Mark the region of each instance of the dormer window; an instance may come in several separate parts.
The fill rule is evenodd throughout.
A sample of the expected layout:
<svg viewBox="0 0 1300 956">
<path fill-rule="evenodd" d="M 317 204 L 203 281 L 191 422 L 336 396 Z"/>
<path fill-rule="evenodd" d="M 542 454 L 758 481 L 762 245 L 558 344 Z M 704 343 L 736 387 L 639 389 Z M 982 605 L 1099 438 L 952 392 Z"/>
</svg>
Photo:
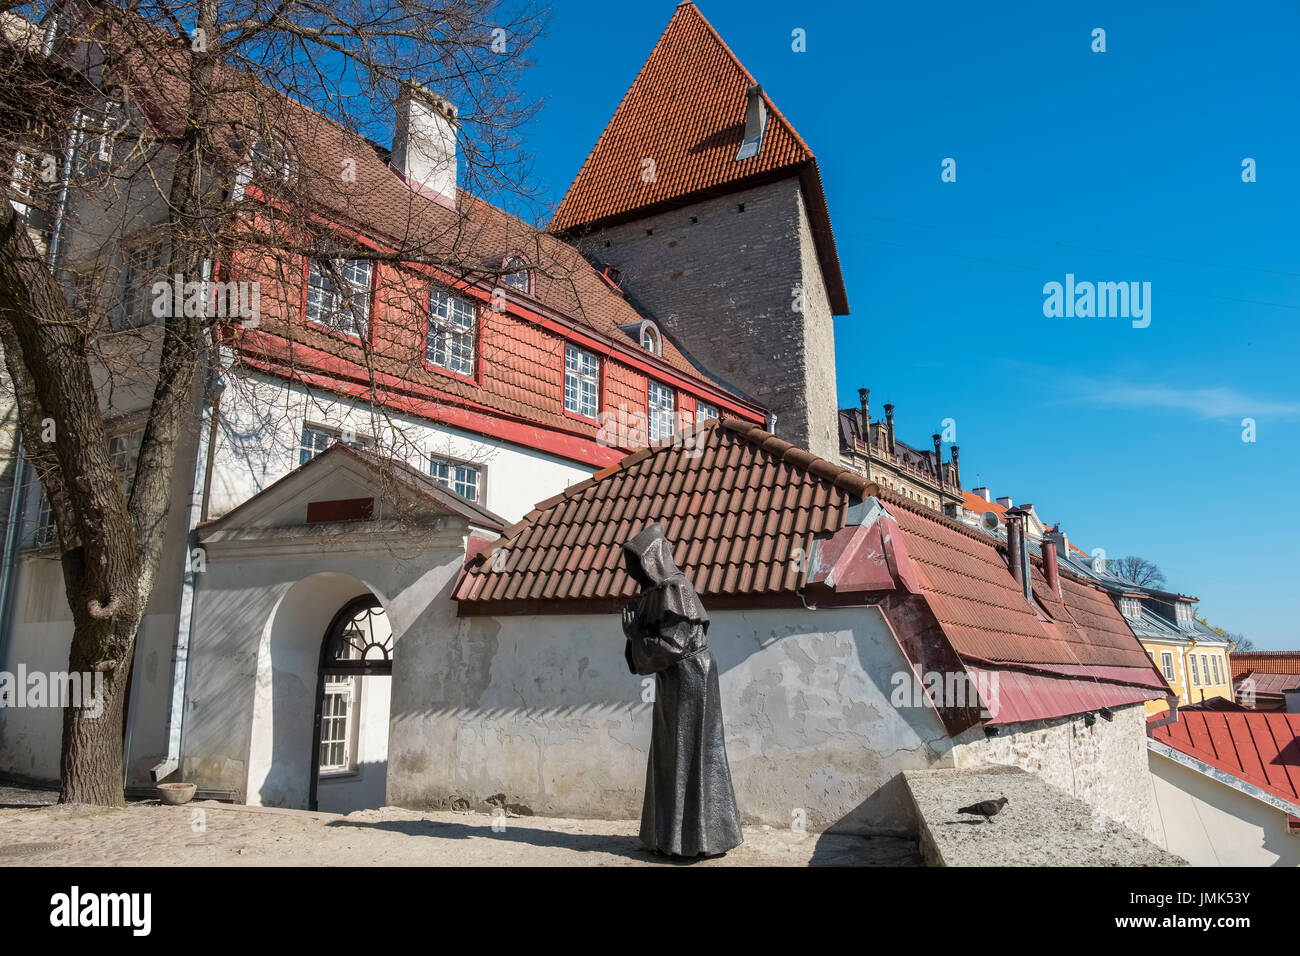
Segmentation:
<svg viewBox="0 0 1300 956">
<path fill-rule="evenodd" d="M 735 160 L 740 161 L 757 156 L 761 150 L 763 137 L 766 128 L 768 116 L 760 85 L 755 85 L 748 88 L 744 133 L 744 138 Z M 744 211 L 742 204 L 740 211 Z"/>
<path fill-rule="evenodd" d="M 1141 620 L 1141 604 L 1140 599 L 1131 597 L 1121 597 L 1121 610 L 1125 617 L 1135 620 Z"/>
<path fill-rule="evenodd" d="M 526 294 L 530 293 L 531 277 L 527 269 L 527 262 L 518 256 L 511 256 L 505 260 L 502 267 L 501 284 Z"/>
<path fill-rule="evenodd" d="M 256 178 L 275 179 L 286 182 L 291 178 L 293 170 L 291 155 L 283 140 L 276 135 L 260 137 L 254 145 L 250 155 L 250 163 L 253 174 Z"/>
<path fill-rule="evenodd" d="M 662 341 L 660 333 L 654 323 L 648 321 L 642 324 L 640 332 L 640 345 L 647 351 L 657 355 L 662 355 Z"/>
</svg>

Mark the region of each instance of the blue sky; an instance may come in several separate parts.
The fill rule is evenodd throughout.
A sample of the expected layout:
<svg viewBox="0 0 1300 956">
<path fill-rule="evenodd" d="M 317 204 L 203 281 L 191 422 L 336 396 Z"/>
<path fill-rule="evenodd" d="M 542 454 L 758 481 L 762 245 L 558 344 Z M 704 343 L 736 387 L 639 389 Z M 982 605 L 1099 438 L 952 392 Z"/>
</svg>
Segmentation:
<svg viewBox="0 0 1300 956">
<path fill-rule="evenodd" d="M 1205 617 L 1268 648 L 1300 647 L 1300 589 L 1289 549 L 1300 458 L 1300 331 L 1300 128 L 1296 115 L 1300 7 L 1262 4 L 1227 10 L 1199 4 L 913 4 L 829 5 L 702 0 L 701 10 L 818 155 L 853 312 L 836 321 L 839 403 L 854 406 L 859 385 L 870 386 L 874 411 L 895 402 L 900 438 L 924 446 L 943 418 L 955 419 L 965 482 L 1031 504 L 1086 549 L 1140 555 L 1160 564 L 1172 588 L 1199 597 Z M 547 101 L 531 135 L 537 174 L 554 203 L 560 198 L 674 11 L 673 1 L 616 5 L 558 0 L 548 37 L 537 46 L 527 92 Z M 1043 285 L 1068 273 L 1081 280 L 1151 282 L 1151 324 L 1139 329 L 1123 318 L 1046 318 Z M 956 159 L 956 183 L 940 182 L 941 161 Z M 1241 182 L 1245 157 L 1257 161 L 1257 182 Z M 1106 52 L 1092 53 L 1092 30 L 1106 29 Z M 807 51 L 791 51 L 793 29 L 806 31 Z M 1243 417 L 1256 420 L 1256 441 L 1243 442 Z"/>
</svg>

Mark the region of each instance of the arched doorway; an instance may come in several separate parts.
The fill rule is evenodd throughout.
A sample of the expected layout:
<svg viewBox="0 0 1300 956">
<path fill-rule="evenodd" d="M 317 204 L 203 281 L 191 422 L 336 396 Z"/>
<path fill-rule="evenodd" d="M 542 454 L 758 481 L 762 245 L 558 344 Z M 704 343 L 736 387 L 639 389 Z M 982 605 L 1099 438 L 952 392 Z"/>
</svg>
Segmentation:
<svg viewBox="0 0 1300 956">
<path fill-rule="evenodd" d="M 393 633 L 385 610 L 377 598 L 369 594 L 351 600 L 333 617 L 321 643 L 315 699 L 308 808 L 341 812 L 384 805 L 389 711 L 392 667 Z"/>
</svg>

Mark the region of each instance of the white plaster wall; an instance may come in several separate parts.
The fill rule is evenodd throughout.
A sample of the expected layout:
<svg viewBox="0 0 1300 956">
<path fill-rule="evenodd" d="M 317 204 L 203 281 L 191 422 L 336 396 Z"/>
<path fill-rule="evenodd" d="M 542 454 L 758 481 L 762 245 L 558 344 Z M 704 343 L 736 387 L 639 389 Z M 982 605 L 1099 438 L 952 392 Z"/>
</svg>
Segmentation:
<svg viewBox="0 0 1300 956">
<path fill-rule="evenodd" d="M 611 614 L 454 619 L 452 629 L 410 631 L 401 647 L 403 667 L 394 684 L 415 672 L 420 678 L 399 703 L 395 689 L 390 748 L 389 801 L 414 806 L 478 805 L 496 792 L 541 814 L 626 818 L 640 815 L 652 705 L 642 699 L 643 679 L 627 672 L 618 617 Z M 948 740 L 935 712 L 927 708 L 896 709 L 889 704 L 894 675 L 907 666 L 878 609 L 721 611 L 712 614 L 710 645 L 719 667 L 729 758 L 744 821 L 788 827 L 799 817 L 814 829 L 839 824 L 847 828 L 907 829 L 911 818 L 890 781 L 901 769 L 931 766 Z"/>
<path fill-rule="evenodd" d="M 1289 833 L 1286 813 L 1157 753 L 1148 751 L 1159 830 L 1166 848 L 1198 866 L 1300 866 L 1300 834 Z"/>
<path fill-rule="evenodd" d="M 465 523 L 447 518 L 443 527 L 413 542 L 367 535 L 362 525 L 338 529 L 335 538 L 312 542 L 208 543 L 207 570 L 201 577 L 196 602 L 198 624 L 192 645 L 182 748 L 184 778 L 207 788 L 232 790 L 242 802 L 302 807 L 306 806 L 316 674 L 321 642 L 331 618 L 349 599 L 369 591 L 381 599 L 394 633 L 394 672 L 407 675 L 403 681 L 417 686 L 421 676 L 403 669 L 403 645 L 412 629 L 448 616 L 451 584 L 463 558 Z M 379 792 L 379 736 L 371 736 L 362 756 L 375 770 L 365 775 L 363 790 L 372 795 Z M 377 684 L 364 706 L 381 707 L 382 695 Z M 392 694 L 396 701 L 400 681 L 394 681 Z"/>
<path fill-rule="evenodd" d="M 298 467 L 301 435 L 304 423 L 351 431 L 384 454 L 405 461 L 428 474 L 430 454 L 478 465 L 485 479 L 486 497 L 481 503 L 510 522 L 517 521 L 540 501 L 593 474 L 592 468 L 509 443 L 440 426 L 425 420 L 388 411 L 382 413 L 324 392 L 310 392 L 266 375 L 233 379 L 222 398 L 222 415 L 209 516 L 218 517 Z"/>
</svg>

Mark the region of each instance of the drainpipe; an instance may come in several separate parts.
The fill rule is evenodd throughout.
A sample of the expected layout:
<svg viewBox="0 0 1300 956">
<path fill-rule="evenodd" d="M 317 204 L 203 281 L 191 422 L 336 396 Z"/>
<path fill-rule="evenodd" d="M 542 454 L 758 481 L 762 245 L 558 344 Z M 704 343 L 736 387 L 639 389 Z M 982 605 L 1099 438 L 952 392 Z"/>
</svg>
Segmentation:
<svg viewBox="0 0 1300 956">
<path fill-rule="evenodd" d="M 14 474 L 3 555 L 3 567 L 0 571 L 0 669 L 7 669 L 11 625 L 10 620 L 10 594 L 12 571 L 18 546 L 20 499 L 24 491 L 24 459 L 20 435 L 14 444 L 15 456 Z"/>
<path fill-rule="evenodd" d="M 1165 698 L 1169 709 L 1167 716 L 1156 721 L 1147 724 L 1147 732 L 1150 736 L 1153 730 L 1162 726 L 1177 722 L 1178 718 L 1178 707 L 1180 702 L 1178 696 L 1170 694 Z"/>
</svg>

